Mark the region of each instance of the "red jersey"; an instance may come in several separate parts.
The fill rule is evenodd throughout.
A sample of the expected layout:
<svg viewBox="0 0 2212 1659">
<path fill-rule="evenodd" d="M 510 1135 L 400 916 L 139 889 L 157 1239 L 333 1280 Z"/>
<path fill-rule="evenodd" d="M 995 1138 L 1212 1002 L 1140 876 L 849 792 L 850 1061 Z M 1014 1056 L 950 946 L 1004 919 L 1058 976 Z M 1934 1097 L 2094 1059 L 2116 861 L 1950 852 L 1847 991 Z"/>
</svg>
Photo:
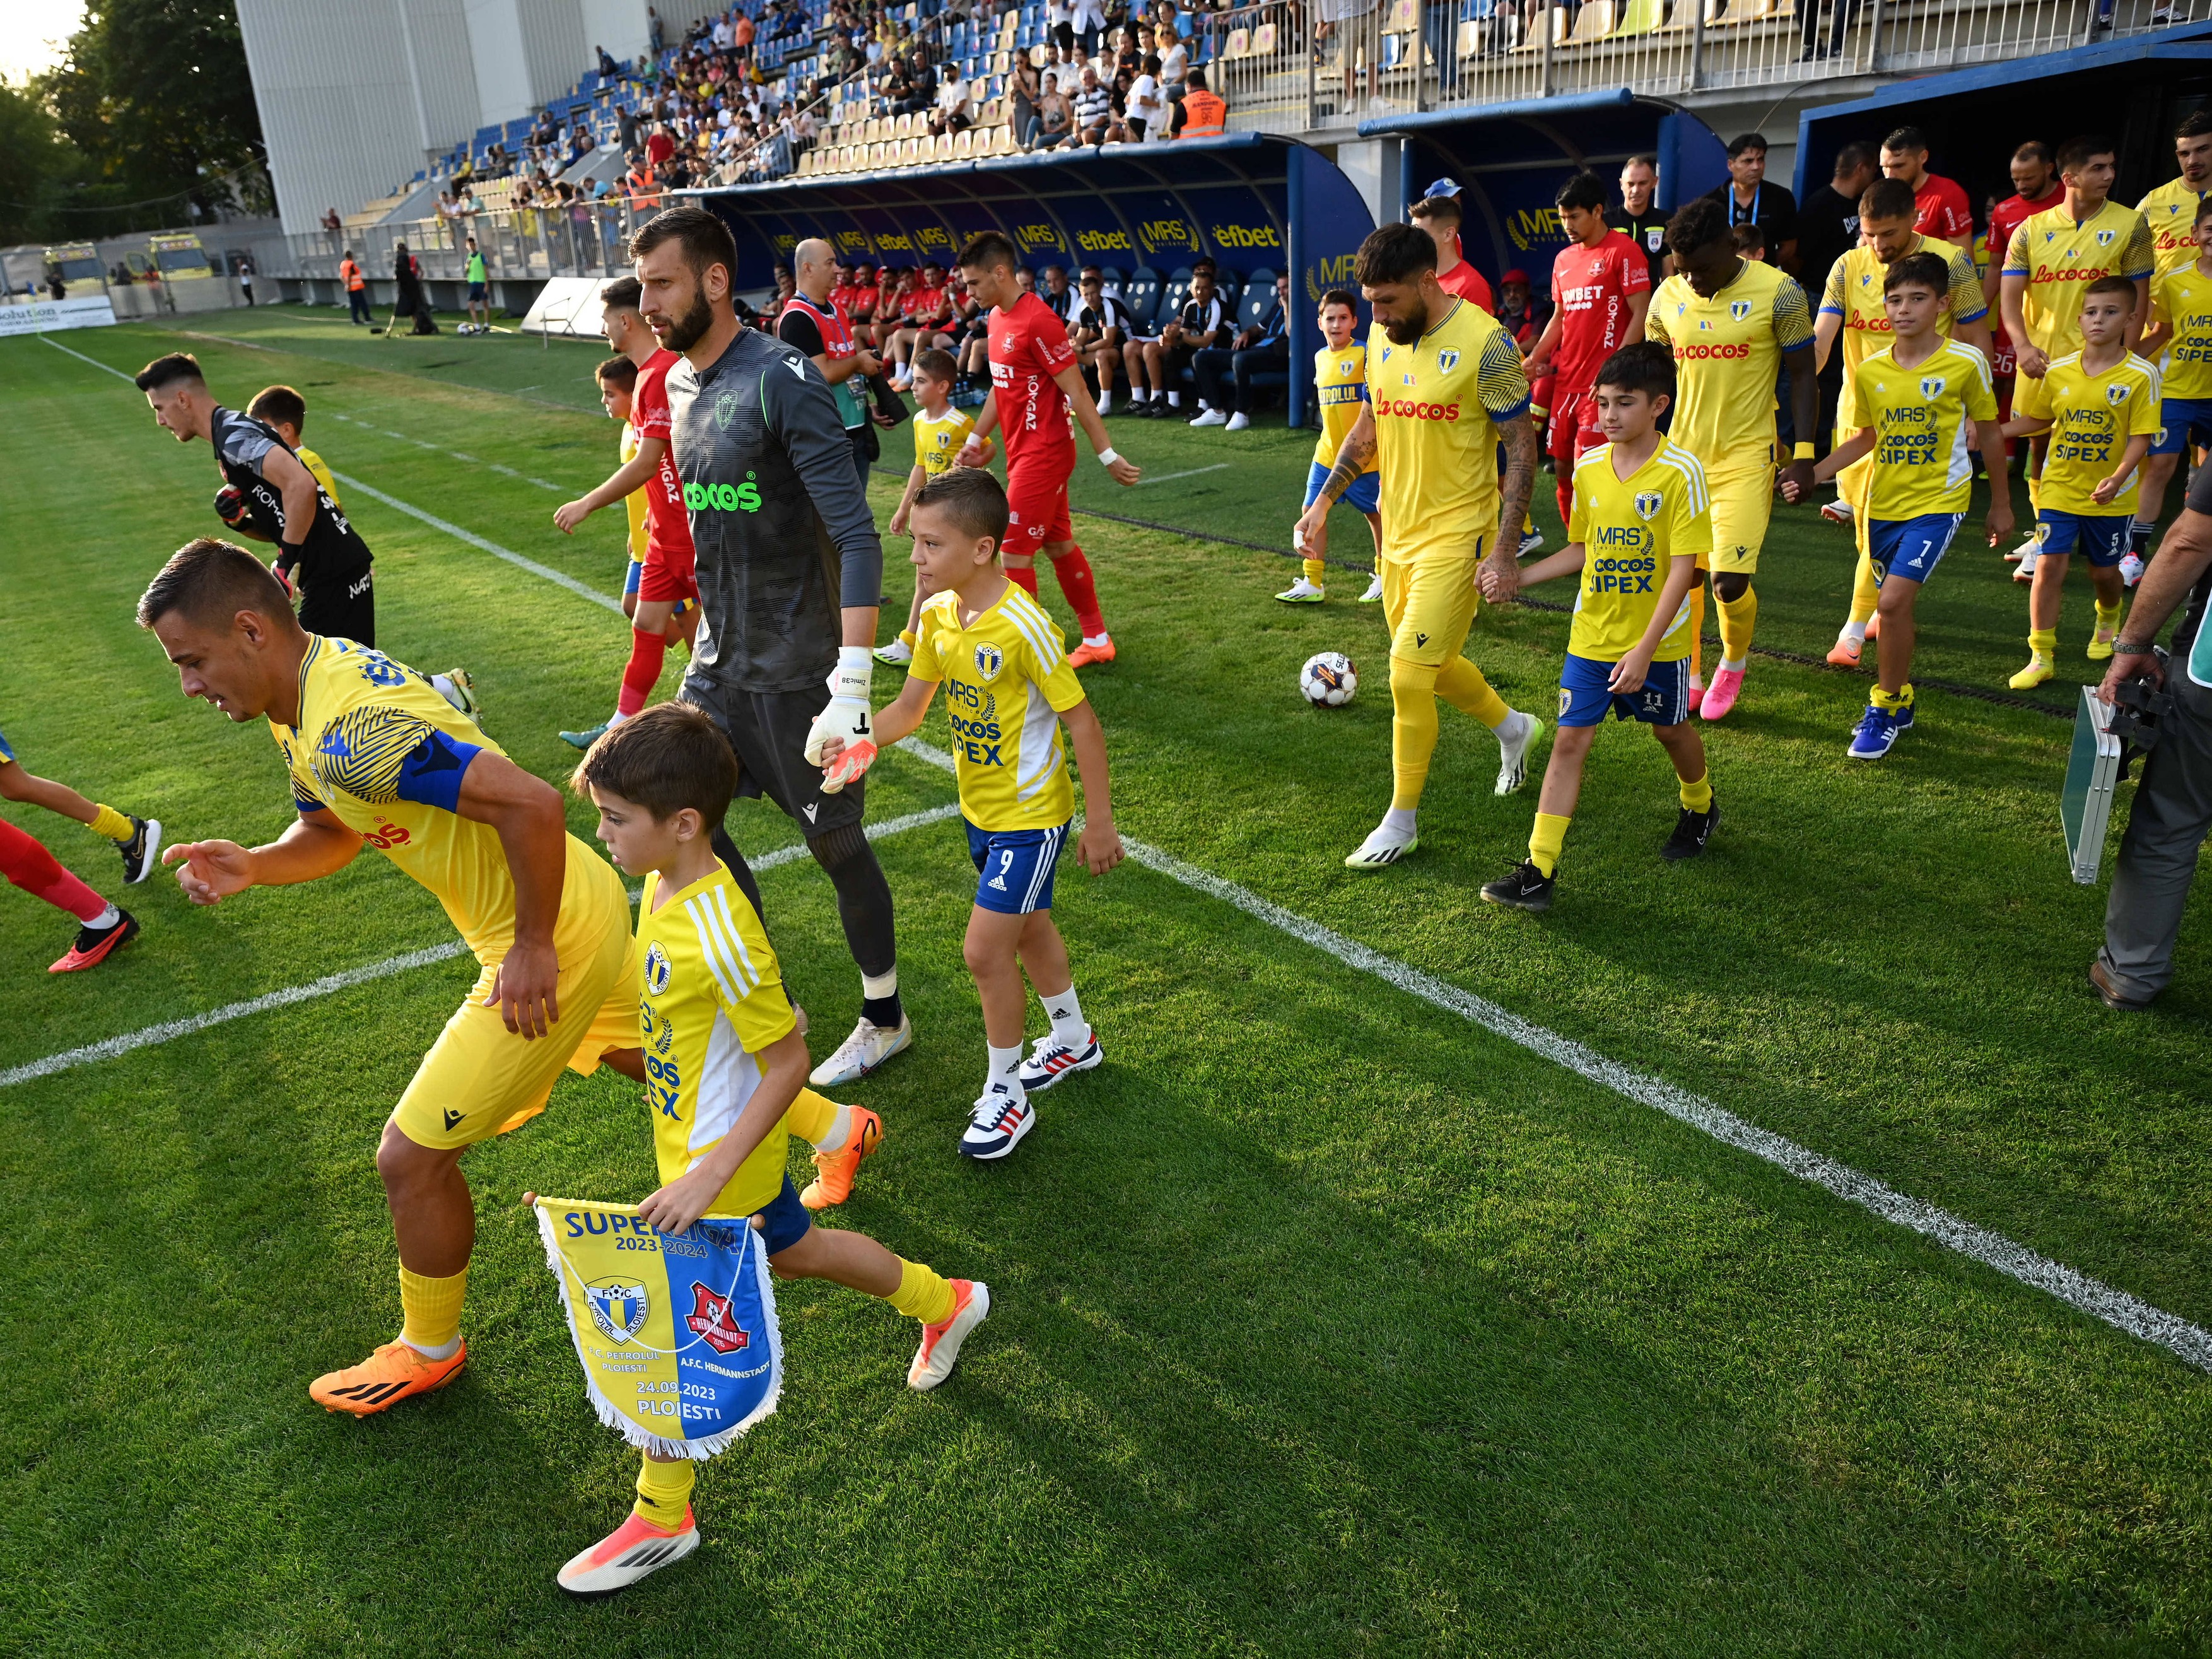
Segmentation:
<svg viewBox="0 0 2212 1659">
<path fill-rule="evenodd" d="M 906 294 L 902 305 L 902 317 L 912 319 L 934 319 L 944 306 L 944 291 L 940 289 L 918 286 Z"/>
<path fill-rule="evenodd" d="M 2055 177 L 2045 196 L 2029 200 L 2016 193 L 1999 203 L 1992 211 L 1988 245 L 1990 258 L 2000 270 L 2015 231 L 2030 216 L 2061 204 L 2064 199 L 2064 184 Z M 2008 344 L 2003 326 L 2001 305 L 1991 304 L 1988 319 L 1995 344 L 2002 349 Z M 2012 374 L 2008 352 L 2005 352 L 2008 362 L 1995 371 L 2000 374 Z M 1960 246 L 1971 246 L 1971 243 L 1960 243 Z"/>
<path fill-rule="evenodd" d="M 1492 289 L 1481 274 L 1463 258 L 1447 273 L 1439 273 L 1438 281 L 1444 290 L 1470 302 L 1486 313 L 1494 313 L 1495 305 Z"/>
<path fill-rule="evenodd" d="M 688 559 L 693 556 L 693 544 L 681 482 L 673 460 L 672 411 L 665 385 L 666 375 L 679 359 L 676 352 L 664 349 L 656 350 L 638 372 L 632 399 L 632 423 L 640 439 L 659 439 L 665 446 L 655 476 L 642 486 L 647 494 L 648 521 L 648 552 L 677 553 Z"/>
<path fill-rule="evenodd" d="M 1922 235 L 1931 236 L 1960 248 L 1972 248 L 1974 235 L 1972 214 L 1964 189 L 1953 179 L 1929 173 L 1916 192 L 1916 228 Z"/>
<path fill-rule="evenodd" d="M 1078 358 L 1065 325 L 1036 294 L 1023 294 L 1011 308 L 993 310 L 989 317 L 988 349 L 999 423 L 1010 470 L 1030 463 L 1047 470 L 1073 472 L 1075 445 L 1066 397 L 1052 376 L 1076 364 Z"/>
<path fill-rule="evenodd" d="M 1553 257 L 1551 294 L 1561 323 L 1552 359 L 1559 386 L 1570 394 L 1591 391 L 1595 374 L 1607 358 L 1622 344 L 1632 321 L 1631 296 L 1651 291 L 1650 264 L 1642 249 L 1620 230 L 1611 230 L 1592 248 L 1574 242 Z"/>
<path fill-rule="evenodd" d="M 844 295 L 842 303 L 849 317 L 864 320 L 872 319 L 878 305 L 879 290 L 874 283 L 863 286 L 854 286 Z"/>
</svg>

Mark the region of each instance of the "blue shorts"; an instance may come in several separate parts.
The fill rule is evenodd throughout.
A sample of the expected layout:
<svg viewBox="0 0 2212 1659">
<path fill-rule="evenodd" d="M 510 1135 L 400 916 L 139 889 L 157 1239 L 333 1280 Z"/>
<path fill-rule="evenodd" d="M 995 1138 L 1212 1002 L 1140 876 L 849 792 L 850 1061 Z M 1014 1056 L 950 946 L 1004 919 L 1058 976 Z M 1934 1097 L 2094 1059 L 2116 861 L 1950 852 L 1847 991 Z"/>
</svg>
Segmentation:
<svg viewBox="0 0 2212 1659">
<path fill-rule="evenodd" d="M 1069 823 L 1048 830 L 986 831 L 964 819 L 971 859 L 980 876 L 975 903 L 980 908 L 1000 914 L 1024 915 L 1051 908 L 1057 860 Z"/>
<path fill-rule="evenodd" d="M 2086 515 L 2046 508 L 2038 512 L 2039 553 L 2063 556 L 2080 550 L 2094 568 L 2117 567 L 2129 550 L 2132 514 Z"/>
<path fill-rule="evenodd" d="M 802 1239 L 812 1225 L 810 1213 L 802 1204 L 787 1173 L 777 1195 L 757 1213 L 763 1223 L 763 1241 L 766 1255 L 772 1257 Z"/>
<path fill-rule="evenodd" d="M 487 295 L 487 284 L 479 283 L 472 283 L 468 285 L 468 298 L 471 301 L 484 301 Z"/>
<path fill-rule="evenodd" d="M 1364 514 L 1376 514 L 1379 509 L 1380 474 L 1378 471 L 1365 473 L 1358 477 L 1340 499 L 1344 503 Z M 1318 498 L 1332 469 L 1313 462 L 1310 466 L 1309 479 L 1303 507 L 1310 507 Z"/>
<path fill-rule="evenodd" d="M 1632 694 L 1616 694 L 1607 684 L 1616 664 L 1568 653 L 1561 673 L 1558 723 L 1562 727 L 1595 726 L 1602 722 L 1609 708 L 1617 719 L 1663 726 L 1679 725 L 1689 718 L 1689 659 L 1651 663 L 1644 686 Z"/>
<path fill-rule="evenodd" d="M 1869 560 L 1877 588 L 1893 574 L 1924 584 L 1948 549 L 1963 520 L 1964 514 L 1919 515 L 1905 520 L 1869 520 Z"/>
<path fill-rule="evenodd" d="M 643 566 L 642 562 L 634 558 L 629 561 L 623 589 L 624 595 L 635 595 L 639 592 Z"/>
<path fill-rule="evenodd" d="M 0 763 L 13 762 L 15 758 L 12 749 L 8 744 L 3 734 L 0 734 Z"/>
<path fill-rule="evenodd" d="M 2154 438 L 2148 452 L 2150 455 L 2180 454 L 2191 445 L 2212 446 L 2212 398 L 2168 398 L 2162 399 L 2160 410 L 2161 429 Z"/>
</svg>

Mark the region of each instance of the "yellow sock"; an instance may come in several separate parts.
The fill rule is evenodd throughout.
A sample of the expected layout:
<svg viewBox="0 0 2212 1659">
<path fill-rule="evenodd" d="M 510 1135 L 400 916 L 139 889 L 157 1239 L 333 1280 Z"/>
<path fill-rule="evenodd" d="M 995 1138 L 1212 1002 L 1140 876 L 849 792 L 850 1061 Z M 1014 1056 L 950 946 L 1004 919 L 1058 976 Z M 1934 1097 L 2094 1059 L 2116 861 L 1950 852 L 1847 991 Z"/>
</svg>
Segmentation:
<svg viewBox="0 0 2212 1659">
<path fill-rule="evenodd" d="M 1446 663 L 1436 673 L 1435 691 L 1455 708 L 1494 731 L 1512 712 L 1474 665 L 1464 657 L 1457 657 Z"/>
<path fill-rule="evenodd" d="M 916 636 L 911 629 L 902 629 L 898 636 L 901 641 L 906 644 L 911 650 L 917 645 Z"/>
<path fill-rule="evenodd" d="M 1535 815 L 1528 845 L 1529 860 L 1544 877 L 1553 876 L 1571 819 L 1570 816 L 1547 814 L 1540 811 Z"/>
<path fill-rule="evenodd" d="M 1325 579 L 1328 568 L 1325 561 L 1312 559 L 1303 560 L 1302 567 L 1304 578 L 1310 583 L 1316 586 L 1325 586 Z"/>
<path fill-rule="evenodd" d="M 1911 707 L 1912 700 L 1911 686 L 1908 684 L 1897 693 L 1893 694 L 1877 686 L 1871 696 L 1874 707 L 1893 713 Z"/>
<path fill-rule="evenodd" d="M 1878 608 L 1880 589 L 1875 582 L 1870 558 L 1863 548 L 1857 557 L 1850 617 L 1851 624 L 1863 627 L 1873 618 Z"/>
<path fill-rule="evenodd" d="M 1691 590 L 1689 597 L 1690 609 L 1691 674 L 1693 684 L 1701 684 L 1702 627 L 1705 614 L 1706 593 L 1705 574 L 1700 571 Z"/>
<path fill-rule="evenodd" d="M 951 1315 L 956 1299 L 951 1282 L 927 1265 L 902 1259 L 900 1285 L 886 1299 L 895 1310 L 927 1325 L 939 1324 Z"/>
<path fill-rule="evenodd" d="M 1390 687 L 1394 709 L 1393 735 L 1394 809 L 1409 811 L 1419 808 L 1439 729 L 1435 697 L 1439 670 L 1392 656 L 1390 662 Z"/>
<path fill-rule="evenodd" d="M 2117 630 L 2120 623 L 2124 608 L 2124 601 L 2108 606 L 2100 602 L 2095 604 L 2096 629 L 2100 632 Z"/>
<path fill-rule="evenodd" d="M 2035 510 L 2039 509 L 2039 474 L 2030 476 L 2027 481 L 2027 489 L 2032 509 L 2031 521 L 2033 518 Z"/>
<path fill-rule="evenodd" d="M 1683 806 L 1690 811 L 1702 812 L 1711 810 L 1713 796 L 1709 771 L 1694 781 L 1685 781 L 1678 780 L 1680 799 Z"/>
<path fill-rule="evenodd" d="M 401 1340 L 417 1350 L 435 1355 L 447 1350 L 458 1340 L 468 1269 L 447 1278 L 432 1278 L 412 1273 L 403 1266 L 398 1271 L 404 1316 Z"/>
<path fill-rule="evenodd" d="M 2054 659 L 2057 653 L 2057 629 L 2031 629 L 2028 639 L 2033 653 L 2046 659 Z"/>
<path fill-rule="evenodd" d="M 1758 607 L 1756 590 L 1748 588 L 1738 600 L 1718 600 L 1719 629 L 1722 638 L 1722 656 L 1724 661 L 1740 663 L 1745 661 L 1750 652 Z"/>
<path fill-rule="evenodd" d="M 834 1135 L 840 1114 L 847 1109 L 810 1088 L 802 1087 L 784 1115 L 787 1130 L 819 1149 Z"/>
<path fill-rule="evenodd" d="M 636 1485 L 637 1498 L 633 1510 L 640 1518 L 671 1532 L 680 1528 L 696 1484 L 696 1465 L 689 1458 L 663 1462 L 648 1456 L 643 1458 Z"/>
<path fill-rule="evenodd" d="M 136 832 L 130 819 L 105 804 L 95 804 L 98 815 L 89 827 L 95 835 L 116 842 L 127 842 Z"/>
</svg>

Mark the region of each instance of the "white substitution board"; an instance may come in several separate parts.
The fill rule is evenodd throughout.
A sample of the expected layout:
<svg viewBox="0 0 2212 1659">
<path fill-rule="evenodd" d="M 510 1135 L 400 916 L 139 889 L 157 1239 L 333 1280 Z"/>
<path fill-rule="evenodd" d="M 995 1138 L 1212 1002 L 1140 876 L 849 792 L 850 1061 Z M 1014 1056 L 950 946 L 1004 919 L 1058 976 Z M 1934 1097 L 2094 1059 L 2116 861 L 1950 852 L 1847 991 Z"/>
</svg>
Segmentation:
<svg viewBox="0 0 2212 1659">
<path fill-rule="evenodd" d="M 116 319 L 110 300 L 105 295 L 58 301 L 39 300 L 25 303 L 0 304 L 0 337 L 45 333 L 72 329 L 114 325 Z"/>
</svg>

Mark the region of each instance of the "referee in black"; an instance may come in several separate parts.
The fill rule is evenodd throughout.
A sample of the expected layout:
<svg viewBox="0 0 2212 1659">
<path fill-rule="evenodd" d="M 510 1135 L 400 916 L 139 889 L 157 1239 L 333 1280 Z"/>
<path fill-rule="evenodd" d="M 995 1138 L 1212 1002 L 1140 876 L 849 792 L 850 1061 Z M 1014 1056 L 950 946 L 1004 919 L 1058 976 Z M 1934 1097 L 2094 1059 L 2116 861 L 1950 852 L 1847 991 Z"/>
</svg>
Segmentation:
<svg viewBox="0 0 2212 1659">
<path fill-rule="evenodd" d="M 634 234 L 630 250 L 643 295 L 641 314 L 663 345 L 684 357 L 668 374 L 672 448 L 692 526 L 702 619 L 682 693 L 723 728 L 742 766 L 739 793 L 767 796 L 793 817 L 836 889 L 842 922 L 864 984 L 860 1017 L 850 1037 L 811 1074 L 816 1087 L 836 1087 L 860 1078 L 911 1042 L 911 1028 L 898 996 L 891 892 L 862 828 L 865 778 L 826 794 L 817 756 L 827 736 L 866 743 L 872 733 L 870 681 L 883 574 L 883 551 L 837 404 L 822 373 L 800 350 L 742 325 L 732 297 L 738 255 L 728 228 L 711 211 L 689 205 L 665 210 Z M 718 827 L 714 847 L 758 909 L 758 886 L 735 846 Z"/>
</svg>

